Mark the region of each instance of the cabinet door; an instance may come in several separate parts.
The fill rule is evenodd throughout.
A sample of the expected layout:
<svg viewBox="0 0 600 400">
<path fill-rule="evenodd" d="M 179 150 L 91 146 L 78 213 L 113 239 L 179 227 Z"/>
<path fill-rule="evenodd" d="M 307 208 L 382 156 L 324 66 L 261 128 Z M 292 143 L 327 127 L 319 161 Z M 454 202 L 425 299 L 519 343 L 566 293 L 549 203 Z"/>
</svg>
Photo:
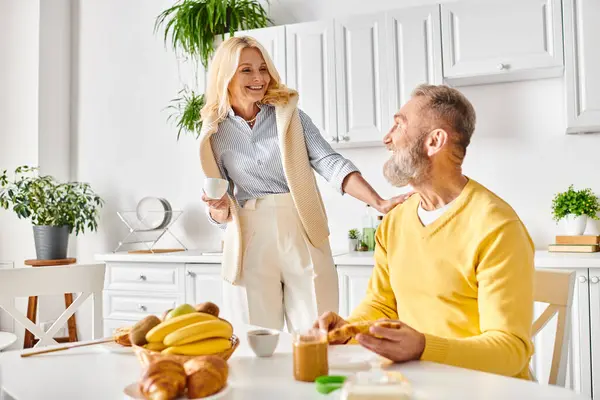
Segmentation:
<svg viewBox="0 0 600 400">
<path fill-rule="evenodd" d="M 256 39 L 266 50 L 272 59 L 283 83 L 287 82 L 286 81 L 285 35 L 285 26 L 274 26 L 265 28 L 235 32 L 234 36 L 250 36 Z"/>
<path fill-rule="evenodd" d="M 325 138 L 331 142 L 337 142 L 336 100 L 334 34 L 334 21 L 317 21 L 290 25 L 286 25 L 287 85 L 291 88 L 296 89 L 299 93 L 299 107 L 308 114 Z"/>
<path fill-rule="evenodd" d="M 346 317 L 351 314 L 356 307 L 362 302 L 366 295 L 368 284 L 373 270 L 373 266 L 338 266 L 337 268 L 341 283 L 344 288 L 343 293 L 345 310 L 340 310 L 341 316 Z M 342 295 L 342 290 L 340 290 L 340 295 Z M 346 315 L 342 315 L 343 311 Z"/>
<path fill-rule="evenodd" d="M 338 277 L 339 304 L 338 313 L 342 318 L 346 318 L 349 314 L 347 301 L 348 297 L 347 282 L 348 278 L 345 273 L 345 268 L 338 266 L 336 266 Z"/>
<path fill-rule="evenodd" d="M 567 370 L 566 387 L 591 396 L 591 373 L 590 350 L 590 311 L 588 273 L 588 269 L 575 269 L 576 277 L 573 298 L 571 317 L 571 331 Z M 534 339 L 535 351 L 531 365 L 537 380 L 542 383 L 548 382 L 552 359 L 556 325 L 556 317 L 554 317 Z M 547 304 L 541 303 L 535 303 L 535 318 L 539 317 L 540 313 L 546 308 Z"/>
<path fill-rule="evenodd" d="M 463 1 L 455 3 L 446 3 L 441 5 L 444 78 L 454 84 L 473 84 L 537 78 L 561 75 L 563 67 L 561 0 L 496 0 L 483 2 L 477 1 Z"/>
<path fill-rule="evenodd" d="M 218 264 L 186 264 L 186 302 L 192 305 L 209 301 L 214 303 L 220 307 L 222 306 L 222 287 L 221 266 Z"/>
<path fill-rule="evenodd" d="M 335 25 L 336 68 L 337 88 L 337 107 L 339 140 L 345 142 L 374 142 L 381 143 L 383 137 L 391 125 L 391 121 L 387 120 L 389 91 L 386 72 L 385 23 L 385 13 L 373 15 L 364 15 L 336 20 Z"/>
<path fill-rule="evenodd" d="M 589 310 L 590 314 L 591 336 L 591 369 L 594 373 L 592 377 L 592 393 L 600 394 L 600 268 L 595 268 L 589 270 L 589 292 L 590 306 Z"/>
<path fill-rule="evenodd" d="M 565 68 L 567 111 L 567 133 L 600 132 L 600 47 L 597 42 L 600 35 L 600 3 L 596 0 L 564 0 L 565 46 Z"/>
<path fill-rule="evenodd" d="M 393 116 L 409 99 L 414 88 L 423 83 L 436 84 L 442 84 L 441 38 L 438 6 L 429 6 L 391 11 L 387 13 L 387 19 L 386 52 L 388 56 L 389 94 L 389 111 L 383 124 L 392 124 Z"/>
</svg>

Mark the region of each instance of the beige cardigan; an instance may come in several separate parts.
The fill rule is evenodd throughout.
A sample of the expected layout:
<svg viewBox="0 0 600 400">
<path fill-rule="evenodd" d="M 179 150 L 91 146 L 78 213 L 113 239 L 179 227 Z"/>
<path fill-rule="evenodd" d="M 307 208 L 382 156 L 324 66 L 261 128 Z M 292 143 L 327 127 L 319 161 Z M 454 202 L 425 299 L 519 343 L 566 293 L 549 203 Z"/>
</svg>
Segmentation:
<svg viewBox="0 0 600 400">
<path fill-rule="evenodd" d="M 277 128 L 284 171 L 292 197 L 296 206 L 299 216 L 308 238 L 313 246 L 318 247 L 328 239 L 329 233 L 326 213 L 323 203 L 309 159 L 306 147 L 303 129 L 297 107 L 298 95 L 293 95 L 287 105 L 275 106 Z M 228 195 L 230 202 L 230 215 L 231 219 L 226 228 L 222 267 L 222 275 L 224 280 L 235 285 L 240 283 L 243 263 L 243 247 L 239 216 L 239 205 L 233 196 Z M 201 166 L 205 176 L 215 178 L 222 178 L 214 156 L 210 142 L 211 135 L 217 131 L 218 124 L 208 121 L 204 121 L 200 139 L 200 156 Z"/>
</svg>

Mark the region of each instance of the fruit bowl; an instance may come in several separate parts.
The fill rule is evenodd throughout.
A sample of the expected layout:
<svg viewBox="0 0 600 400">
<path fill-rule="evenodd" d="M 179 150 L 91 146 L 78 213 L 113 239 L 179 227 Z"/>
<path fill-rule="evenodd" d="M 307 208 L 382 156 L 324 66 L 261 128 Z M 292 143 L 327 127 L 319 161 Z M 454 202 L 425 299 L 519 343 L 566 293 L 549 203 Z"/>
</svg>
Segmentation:
<svg viewBox="0 0 600 400">
<path fill-rule="evenodd" d="M 177 362 L 183 365 L 188 360 L 203 356 L 199 355 L 185 355 L 167 354 L 163 354 L 160 352 L 149 350 L 143 347 L 135 345 L 132 345 L 134 351 L 139 361 L 143 367 L 147 367 L 151 362 L 163 359 L 169 359 Z M 224 351 L 212 355 L 218 356 L 226 360 L 228 360 L 239 345 L 240 342 L 237 336 L 233 335 L 230 339 L 231 343 L 231 347 Z"/>
</svg>

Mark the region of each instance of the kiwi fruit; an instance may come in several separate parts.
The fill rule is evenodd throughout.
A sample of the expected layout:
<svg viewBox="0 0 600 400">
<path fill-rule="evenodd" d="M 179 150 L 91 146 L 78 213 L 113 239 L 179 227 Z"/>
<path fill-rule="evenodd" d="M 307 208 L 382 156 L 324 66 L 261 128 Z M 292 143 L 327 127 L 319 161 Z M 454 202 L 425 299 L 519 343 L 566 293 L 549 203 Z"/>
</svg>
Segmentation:
<svg viewBox="0 0 600 400">
<path fill-rule="evenodd" d="M 210 314 L 218 318 L 220 310 L 218 306 L 215 304 L 211 302 L 203 302 L 205 303 L 197 304 L 195 307 L 196 311 L 205 313 Z"/>
<path fill-rule="evenodd" d="M 131 343 L 138 346 L 143 346 L 148 343 L 146 339 L 146 335 L 150 330 L 162 322 L 157 316 L 151 315 L 142 319 L 134 324 L 130 331 L 129 336 Z"/>
</svg>

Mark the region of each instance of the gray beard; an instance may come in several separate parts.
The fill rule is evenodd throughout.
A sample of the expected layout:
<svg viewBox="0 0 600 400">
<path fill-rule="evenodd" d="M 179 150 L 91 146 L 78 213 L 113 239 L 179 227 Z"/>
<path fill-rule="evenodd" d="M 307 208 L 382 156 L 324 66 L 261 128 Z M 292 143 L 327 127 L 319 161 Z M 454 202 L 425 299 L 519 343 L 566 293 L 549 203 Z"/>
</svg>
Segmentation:
<svg viewBox="0 0 600 400">
<path fill-rule="evenodd" d="M 422 182 L 428 177 L 430 166 L 430 160 L 424 153 L 422 149 L 422 143 L 416 142 L 409 150 L 396 150 L 389 160 L 385 162 L 383 169 L 384 176 L 391 185 L 397 187 L 403 187 L 409 185 L 413 186 Z"/>
</svg>

